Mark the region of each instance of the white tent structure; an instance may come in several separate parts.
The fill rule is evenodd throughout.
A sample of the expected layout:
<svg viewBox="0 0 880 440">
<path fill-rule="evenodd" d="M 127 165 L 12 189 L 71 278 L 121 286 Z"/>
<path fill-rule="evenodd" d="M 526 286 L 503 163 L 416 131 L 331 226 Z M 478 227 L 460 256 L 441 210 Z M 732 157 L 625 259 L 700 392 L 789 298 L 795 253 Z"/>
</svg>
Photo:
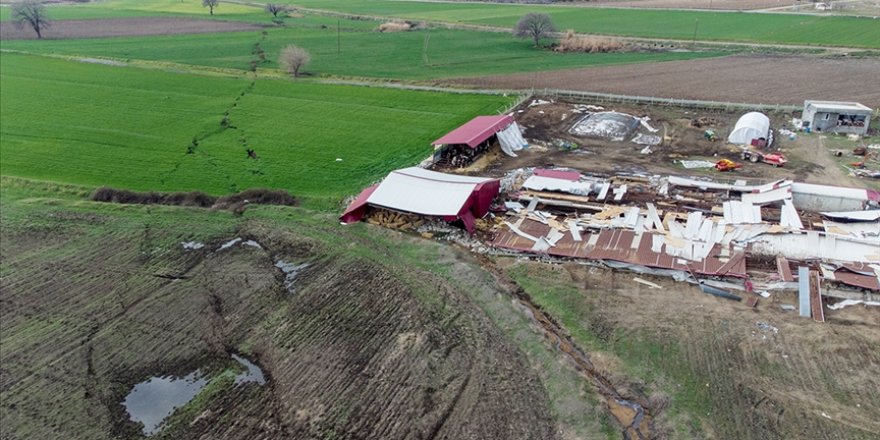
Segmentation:
<svg viewBox="0 0 880 440">
<path fill-rule="evenodd" d="M 768 140 L 769 144 L 770 136 L 770 121 L 767 116 L 759 112 L 749 112 L 740 117 L 735 126 L 728 137 L 728 143 L 744 145 L 750 145 L 752 140 L 762 138 Z"/>
</svg>

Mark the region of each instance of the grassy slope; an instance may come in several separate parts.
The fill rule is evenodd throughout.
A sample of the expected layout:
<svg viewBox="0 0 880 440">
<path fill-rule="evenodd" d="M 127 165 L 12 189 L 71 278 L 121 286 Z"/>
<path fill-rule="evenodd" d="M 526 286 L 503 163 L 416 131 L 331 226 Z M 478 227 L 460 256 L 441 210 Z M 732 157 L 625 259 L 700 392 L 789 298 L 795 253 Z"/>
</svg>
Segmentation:
<svg viewBox="0 0 880 440">
<path fill-rule="evenodd" d="M 447 21 L 510 27 L 525 13 L 534 11 L 549 13 L 559 29 L 574 29 L 580 32 L 641 37 L 684 39 L 693 39 L 695 24 L 698 19 L 698 38 L 708 40 L 862 47 L 880 48 L 880 25 L 874 19 L 846 17 L 824 17 L 776 14 L 615 9 L 469 3 L 414 2 L 379 0 L 286 0 L 289 3 L 305 7 L 376 16 L 392 16 L 426 20 Z"/>
<path fill-rule="evenodd" d="M 353 20 L 338 20 L 327 17 L 308 16 L 288 19 L 286 28 L 270 27 L 264 40 L 258 31 L 209 34 L 46 41 L 26 40 L 4 42 L 4 48 L 36 52 L 162 61 L 226 68 L 246 69 L 252 57 L 251 52 L 255 43 L 260 40 L 269 62 L 264 67 L 278 67 L 274 59 L 286 44 L 296 44 L 309 50 L 313 61 L 307 70 L 322 75 L 407 79 L 423 79 L 550 70 L 566 68 L 700 58 L 721 55 L 716 52 L 672 53 L 564 54 L 533 49 L 528 42 L 517 40 L 504 33 L 436 29 L 428 31 L 397 33 L 379 33 L 374 31 L 376 22 Z M 337 36 L 337 24 L 341 25 L 342 32 Z"/>
<path fill-rule="evenodd" d="M 324 85 L 283 80 L 257 80 L 251 90 L 249 79 L 187 75 L 97 65 L 3 53 L 0 73 L 2 112 L 2 174 L 90 185 L 108 185 L 143 190 L 201 190 L 211 193 L 226 193 L 250 187 L 286 188 L 315 206 L 335 207 L 342 198 L 393 169 L 412 164 L 430 154 L 429 142 L 476 114 L 494 113 L 504 108 L 513 99 L 499 96 L 463 95 Z M 227 110 L 232 128 L 223 130 L 220 123 Z M 247 159 L 246 148 L 254 149 L 260 160 Z M 194 138 L 201 139 L 192 154 L 186 154 Z"/>
</svg>

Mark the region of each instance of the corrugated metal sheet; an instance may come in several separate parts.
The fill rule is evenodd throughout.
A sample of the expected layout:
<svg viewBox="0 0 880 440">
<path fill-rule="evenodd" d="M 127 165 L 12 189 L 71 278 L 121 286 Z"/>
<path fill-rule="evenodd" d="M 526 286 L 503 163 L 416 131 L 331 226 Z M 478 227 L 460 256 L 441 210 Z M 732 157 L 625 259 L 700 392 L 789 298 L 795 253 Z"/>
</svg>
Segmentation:
<svg viewBox="0 0 880 440">
<path fill-rule="evenodd" d="M 654 250 L 655 236 L 663 236 L 648 232 L 636 234 L 634 231 L 622 229 L 607 229 L 599 232 L 581 233 L 583 239 L 579 243 L 573 240 L 571 234 L 566 234 L 557 241 L 555 245 L 546 250 L 546 254 L 559 257 L 580 258 L 598 260 L 611 260 L 657 268 L 685 271 L 690 267 L 696 272 L 703 275 L 712 275 L 742 277 L 746 277 L 746 264 L 744 256 L 741 252 L 735 252 L 729 259 L 721 256 L 721 245 L 713 245 L 706 258 L 696 261 L 689 261 L 667 254 L 667 244 L 660 245 L 660 253 Z M 495 236 L 492 246 L 526 252 L 532 252 L 534 242 L 519 235 L 505 228 Z M 547 236 L 551 230 L 549 226 L 533 220 L 525 219 L 519 229 L 524 233 L 534 237 Z"/>
<path fill-rule="evenodd" d="M 497 132 L 505 128 L 513 122 L 513 118 L 508 115 L 494 115 L 492 116 L 478 116 L 433 142 L 432 145 L 465 144 L 474 148 Z"/>
</svg>

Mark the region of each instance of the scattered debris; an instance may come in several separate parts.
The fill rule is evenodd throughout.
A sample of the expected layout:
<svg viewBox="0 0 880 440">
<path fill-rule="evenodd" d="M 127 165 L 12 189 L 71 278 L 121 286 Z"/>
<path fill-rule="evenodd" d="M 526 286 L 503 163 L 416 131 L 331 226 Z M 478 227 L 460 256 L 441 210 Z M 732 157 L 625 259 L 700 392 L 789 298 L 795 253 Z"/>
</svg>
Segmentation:
<svg viewBox="0 0 880 440">
<path fill-rule="evenodd" d="M 633 280 L 634 281 L 639 283 L 650 287 L 654 289 L 660 289 L 663 287 L 658 284 L 648 281 L 638 277 L 634 277 Z"/>
<path fill-rule="evenodd" d="M 756 327 L 764 331 L 770 331 L 768 332 L 778 333 L 779 331 L 778 327 L 773 326 L 766 322 L 764 322 L 758 321 L 760 322 L 756 322 Z"/>
<path fill-rule="evenodd" d="M 880 301 L 871 301 L 857 300 L 847 299 L 832 305 L 828 305 L 827 308 L 833 310 L 839 310 L 845 307 L 861 304 L 865 306 L 873 306 L 880 307 Z"/>
<path fill-rule="evenodd" d="M 181 244 L 184 249 L 189 250 L 196 250 L 201 249 L 205 247 L 204 243 L 193 241 L 189 241 L 191 242 L 182 242 Z"/>
<path fill-rule="evenodd" d="M 632 142 L 637 144 L 644 145 L 659 145 L 662 141 L 661 137 L 656 135 L 646 135 L 639 132 L 632 140 Z"/>
<path fill-rule="evenodd" d="M 682 160 L 678 162 L 686 169 L 705 168 L 715 168 L 715 163 L 709 161 L 703 160 Z"/>
</svg>

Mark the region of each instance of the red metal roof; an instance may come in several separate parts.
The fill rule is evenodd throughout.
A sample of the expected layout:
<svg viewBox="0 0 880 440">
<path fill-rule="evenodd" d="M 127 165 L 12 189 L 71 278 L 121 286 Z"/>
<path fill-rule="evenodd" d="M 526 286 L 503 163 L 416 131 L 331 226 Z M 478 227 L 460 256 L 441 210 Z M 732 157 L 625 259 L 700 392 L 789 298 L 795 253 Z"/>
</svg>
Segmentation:
<svg viewBox="0 0 880 440">
<path fill-rule="evenodd" d="M 654 252 L 651 248 L 653 233 L 643 233 L 638 238 L 632 230 L 612 229 L 605 229 L 598 232 L 581 231 L 582 241 L 576 243 L 568 232 L 551 248 L 545 252 L 552 256 L 601 260 L 612 260 L 655 268 L 686 271 L 690 269 L 699 274 L 708 275 L 729 276 L 743 278 L 747 277 L 745 256 L 740 252 L 735 252 L 728 258 L 721 257 L 721 246 L 715 245 L 707 258 L 699 261 L 687 261 L 663 252 Z M 516 234 L 508 228 L 497 233 L 492 246 L 532 253 L 533 242 Z M 518 228 L 523 232 L 535 237 L 546 236 L 550 230 L 549 226 L 527 218 Z M 591 237 L 598 234 L 594 245 L 590 245 Z"/>
<path fill-rule="evenodd" d="M 534 175 L 538 176 L 558 179 L 576 182 L 580 180 L 581 177 L 580 172 L 576 171 L 552 170 L 546 169 L 534 169 Z"/>
<path fill-rule="evenodd" d="M 504 129 L 513 122 L 513 118 L 507 115 L 496 115 L 492 116 L 478 116 L 433 142 L 432 145 L 457 144 L 465 144 L 474 149 L 481 143 L 499 131 Z"/>
</svg>

